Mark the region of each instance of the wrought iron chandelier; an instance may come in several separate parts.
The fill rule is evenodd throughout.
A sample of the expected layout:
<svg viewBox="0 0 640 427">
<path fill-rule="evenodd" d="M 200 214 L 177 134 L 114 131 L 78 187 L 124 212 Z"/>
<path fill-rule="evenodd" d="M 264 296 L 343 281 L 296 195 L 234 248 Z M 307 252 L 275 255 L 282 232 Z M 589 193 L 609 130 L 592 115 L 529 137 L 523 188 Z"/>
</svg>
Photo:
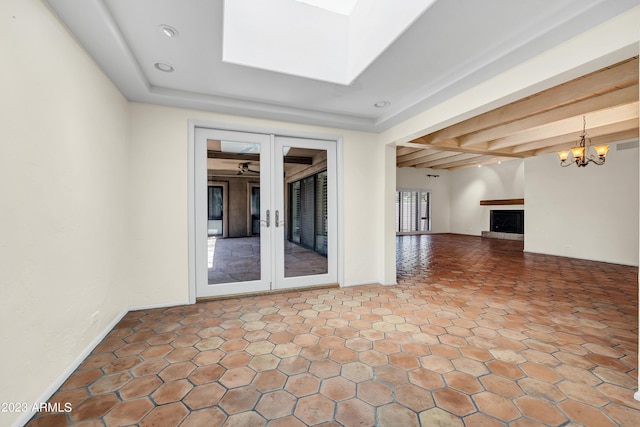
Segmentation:
<svg viewBox="0 0 640 427">
<path fill-rule="evenodd" d="M 567 151 L 561 151 L 557 152 L 560 159 L 560 166 L 565 167 L 574 164 L 579 167 L 583 167 L 590 163 L 593 163 L 597 165 L 604 165 L 606 155 L 609 149 L 609 145 L 599 145 L 594 147 L 597 157 L 589 153 L 591 146 L 591 140 L 586 132 L 586 117 L 583 115 L 583 130 L 580 136 L 578 146 L 574 147 Z M 571 153 L 573 155 L 572 159 L 568 159 Z"/>
</svg>

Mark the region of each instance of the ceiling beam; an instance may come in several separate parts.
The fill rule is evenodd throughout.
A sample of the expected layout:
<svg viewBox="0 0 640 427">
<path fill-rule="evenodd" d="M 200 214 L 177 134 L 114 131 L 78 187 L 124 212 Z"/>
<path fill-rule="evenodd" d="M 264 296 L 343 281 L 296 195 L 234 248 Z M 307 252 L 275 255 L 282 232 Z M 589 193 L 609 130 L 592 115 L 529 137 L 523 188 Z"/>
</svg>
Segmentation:
<svg viewBox="0 0 640 427">
<path fill-rule="evenodd" d="M 480 166 L 490 164 L 498 163 L 502 161 L 509 161 L 514 159 L 509 158 L 499 157 L 492 157 L 486 156 L 478 160 L 473 160 L 465 162 L 460 162 L 461 164 L 448 167 L 447 168 L 448 171 L 452 171 L 469 167 L 470 166 Z"/>
<path fill-rule="evenodd" d="M 497 161 L 495 157 L 491 156 L 480 156 L 475 158 L 465 159 L 441 165 L 434 167 L 434 169 L 444 169 L 448 170 L 466 167 L 480 165 L 488 163 L 493 163 Z"/>
<path fill-rule="evenodd" d="M 415 152 L 401 156 L 397 156 L 397 161 L 400 162 L 404 162 L 409 161 L 430 155 L 437 151 L 432 148 L 424 148 L 426 149 L 416 150 Z"/>
<path fill-rule="evenodd" d="M 636 128 L 613 133 L 609 133 L 604 135 L 593 137 L 591 139 L 592 145 L 597 145 L 610 144 L 635 138 L 638 138 L 638 129 Z M 568 148 L 566 144 L 560 144 L 553 146 L 548 146 L 535 151 L 534 155 L 546 154 L 552 152 L 563 151 Z"/>
<path fill-rule="evenodd" d="M 434 149 L 445 151 L 449 151 L 461 153 L 480 154 L 485 154 L 489 153 L 495 156 L 500 156 L 516 158 L 520 158 L 524 157 L 521 153 L 513 153 L 512 150 L 500 150 L 488 151 L 489 146 L 488 142 L 484 147 L 477 146 L 471 147 L 462 147 L 458 146 L 456 142 L 449 141 L 445 143 L 439 143 L 432 145 L 425 145 L 426 147 L 430 147 Z M 420 143 L 422 138 L 415 139 L 415 143 Z"/>
<path fill-rule="evenodd" d="M 237 160 L 241 162 L 260 162 L 260 154 L 249 154 L 229 153 L 221 152 L 213 150 L 207 150 L 207 158 L 212 159 L 220 159 Z M 283 156 L 284 163 L 288 163 L 309 165 L 313 164 L 313 157 L 291 156 Z"/>
<path fill-rule="evenodd" d="M 557 135 L 549 138 L 543 139 L 530 143 L 518 145 L 513 148 L 513 152 L 522 152 L 534 150 L 534 155 L 546 147 L 555 147 L 564 145 L 564 149 L 568 149 L 577 145 L 579 140 L 579 135 L 575 132 L 571 132 L 560 135 Z M 624 121 L 589 129 L 587 133 L 594 144 L 595 139 L 621 132 L 632 131 L 638 132 L 638 123 L 637 119 L 630 119 Z"/>
<path fill-rule="evenodd" d="M 621 88 L 638 83 L 638 57 L 632 59 L 590 74 L 546 90 L 526 98 L 501 107 L 422 137 L 422 143 L 433 144 L 481 130 L 524 118 L 544 111 L 556 108 L 561 105 L 569 104 L 583 98 L 584 94 L 605 93 L 610 91 L 614 88 Z"/>
<path fill-rule="evenodd" d="M 397 166 L 402 167 L 408 167 L 412 166 L 417 167 L 429 167 L 427 166 L 422 166 L 432 161 L 454 156 L 460 154 L 456 152 L 440 151 L 441 152 L 436 152 L 424 157 L 407 161 L 397 164 Z"/>
<path fill-rule="evenodd" d="M 396 156 L 401 156 L 409 154 L 414 152 L 420 150 L 419 148 L 402 146 L 398 146 L 396 149 Z"/>
<path fill-rule="evenodd" d="M 476 144 L 501 138 L 535 127 L 567 118 L 589 114 L 593 111 L 600 110 L 630 103 L 637 102 L 639 88 L 638 84 L 636 84 L 622 89 L 618 89 L 603 95 L 598 95 L 567 105 L 563 106 L 537 114 L 528 117 L 462 136 L 459 139 L 461 147 L 468 147 Z"/>
<path fill-rule="evenodd" d="M 448 157 L 424 163 L 419 167 L 435 168 L 434 167 L 440 166 L 440 168 L 445 168 L 447 164 L 456 163 L 460 161 L 477 158 L 482 156 L 483 154 L 459 153 L 452 156 L 448 156 Z"/>
<path fill-rule="evenodd" d="M 582 117 L 578 116 L 553 122 L 493 141 L 489 145 L 490 150 L 498 150 L 544 139 L 573 132 L 578 136 L 582 130 Z M 587 132 L 589 133 L 595 128 L 631 119 L 638 118 L 638 102 L 631 103 L 607 109 L 591 112 L 587 124 Z"/>
</svg>

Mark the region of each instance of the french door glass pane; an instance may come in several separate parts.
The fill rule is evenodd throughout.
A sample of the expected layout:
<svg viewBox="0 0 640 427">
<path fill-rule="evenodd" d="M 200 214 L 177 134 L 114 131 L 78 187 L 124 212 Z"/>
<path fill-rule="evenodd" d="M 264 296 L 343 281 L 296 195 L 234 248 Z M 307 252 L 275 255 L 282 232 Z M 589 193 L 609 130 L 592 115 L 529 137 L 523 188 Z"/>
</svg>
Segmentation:
<svg viewBox="0 0 640 427">
<path fill-rule="evenodd" d="M 324 274 L 328 273 L 328 242 L 327 193 L 326 150 L 321 150 L 306 148 L 284 147 L 282 154 L 284 158 L 284 191 L 288 193 L 285 210 L 286 214 L 284 240 L 285 255 L 284 260 L 284 277 L 292 277 Z"/>
<path fill-rule="evenodd" d="M 234 141 L 207 140 L 207 180 L 226 185 L 226 196 L 222 186 L 209 186 L 209 223 L 208 248 L 208 284 L 220 284 L 252 281 L 261 279 L 260 234 L 260 144 Z M 211 233 L 211 227 L 216 227 L 217 233 Z M 224 226 L 228 227 L 226 231 L 222 232 Z"/>
</svg>

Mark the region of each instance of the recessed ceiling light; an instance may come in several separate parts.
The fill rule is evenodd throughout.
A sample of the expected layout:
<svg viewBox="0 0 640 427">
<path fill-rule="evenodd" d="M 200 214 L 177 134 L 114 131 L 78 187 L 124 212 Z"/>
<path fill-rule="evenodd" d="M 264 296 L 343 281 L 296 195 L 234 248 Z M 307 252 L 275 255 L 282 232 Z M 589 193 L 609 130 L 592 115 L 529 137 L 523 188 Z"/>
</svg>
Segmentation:
<svg viewBox="0 0 640 427">
<path fill-rule="evenodd" d="M 377 102 L 373 105 L 377 108 L 381 108 L 388 107 L 390 104 L 390 102 L 386 100 L 382 100 Z"/>
<path fill-rule="evenodd" d="M 172 72 L 174 71 L 174 67 L 169 64 L 160 62 L 156 62 L 154 65 L 155 68 L 163 72 Z"/>
<path fill-rule="evenodd" d="M 168 25 L 163 24 L 159 26 L 159 27 L 161 31 L 165 36 L 170 38 L 177 37 L 178 33 L 178 31 L 174 28 Z"/>
</svg>

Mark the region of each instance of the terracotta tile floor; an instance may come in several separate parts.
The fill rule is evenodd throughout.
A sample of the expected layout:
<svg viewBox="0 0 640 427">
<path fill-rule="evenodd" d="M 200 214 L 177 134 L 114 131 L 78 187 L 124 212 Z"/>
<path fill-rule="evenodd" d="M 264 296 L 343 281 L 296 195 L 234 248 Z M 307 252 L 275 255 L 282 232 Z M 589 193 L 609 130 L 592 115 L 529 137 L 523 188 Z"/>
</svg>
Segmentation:
<svg viewBox="0 0 640 427">
<path fill-rule="evenodd" d="M 637 268 L 522 253 L 522 243 L 453 235 L 398 237 L 398 287 L 366 286 L 318 290 L 214 301 L 195 305 L 130 312 L 54 395 L 51 402 L 69 402 L 74 406 L 70 414 L 40 414 L 30 425 L 110 426 L 115 425 L 165 426 L 400 426 L 640 426 L 640 403 L 632 398 L 637 386 L 638 297 Z"/>
</svg>

